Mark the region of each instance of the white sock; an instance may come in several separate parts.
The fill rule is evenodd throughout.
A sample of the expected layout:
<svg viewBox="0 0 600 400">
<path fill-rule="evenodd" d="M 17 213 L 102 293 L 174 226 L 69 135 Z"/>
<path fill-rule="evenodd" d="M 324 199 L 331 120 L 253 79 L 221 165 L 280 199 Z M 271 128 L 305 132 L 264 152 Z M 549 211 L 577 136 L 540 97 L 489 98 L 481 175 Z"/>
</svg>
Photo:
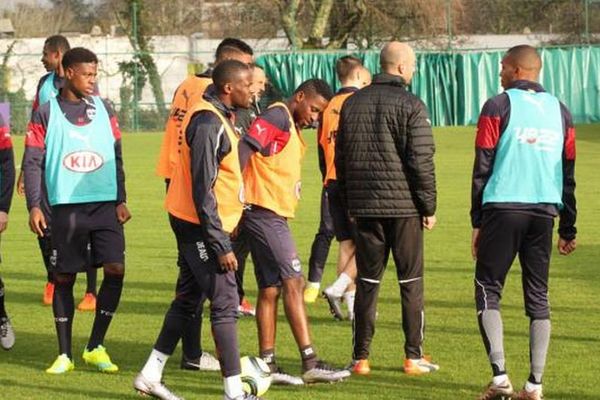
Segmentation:
<svg viewBox="0 0 600 400">
<path fill-rule="evenodd" d="M 508 380 L 508 376 L 505 374 L 501 374 L 503 375 L 494 376 L 493 379 L 493 384 L 496 385 L 500 385 L 504 383 Z"/>
<path fill-rule="evenodd" d="M 310 288 L 316 288 L 318 290 L 320 287 L 320 282 L 314 282 L 308 281 L 307 287 Z"/>
<path fill-rule="evenodd" d="M 525 386 L 525 390 L 528 392 L 538 391 L 541 392 L 542 390 L 542 385 L 540 384 L 535 384 L 528 381 L 526 381 Z"/>
<path fill-rule="evenodd" d="M 223 378 L 224 390 L 227 397 L 234 399 L 239 396 L 243 396 L 244 394 L 242 387 L 241 375 L 236 375 L 232 376 Z"/>
<path fill-rule="evenodd" d="M 348 275 L 342 272 L 337 279 L 328 289 L 329 293 L 337 297 L 342 297 L 343 293 L 345 292 L 347 288 L 353 281 Z"/>
<path fill-rule="evenodd" d="M 353 314 L 354 313 L 354 309 L 355 295 L 356 291 L 354 289 L 353 291 L 349 291 L 344 293 L 344 301 L 346 302 L 349 314 Z"/>
<path fill-rule="evenodd" d="M 154 349 L 153 349 L 148 359 L 141 372 L 144 377 L 152 382 L 160 382 L 162 378 L 164 368 L 169 356 Z"/>
</svg>

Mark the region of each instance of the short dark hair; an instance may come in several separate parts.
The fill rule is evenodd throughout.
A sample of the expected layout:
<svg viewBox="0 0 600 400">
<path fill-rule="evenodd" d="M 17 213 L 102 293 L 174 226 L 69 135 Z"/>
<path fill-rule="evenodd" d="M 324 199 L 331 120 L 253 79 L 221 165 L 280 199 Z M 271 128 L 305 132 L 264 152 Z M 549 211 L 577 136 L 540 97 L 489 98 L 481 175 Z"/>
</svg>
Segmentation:
<svg viewBox="0 0 600 400">
<path fill-rule="evenodd" d="M 219 44 L 216 50 L 215 55 L 215 59 L 219 59 L 221 52 L 222 48 L 227 47 L 231 47 L 236 49 L 243 53 L 250 55 L 255 55 L 252 49 L 247 43 L 240 39 L 234 38 L 229 38 L 229 37 L 222 40 Z"/>
<path fill-rule="evenodd" d="M 215 63 L 218 64 L 218 63 L 223 61 L 223 60 L 235 58 L 235 56 L 240 56 L 246 54 L 238 49 L 238 48 L 230 46 L 222 46 L 218 51 L 215 59 Z"/>
<path fill-rule="evenodd" d="M 305 81 L 297 87 L 293 94 L 303 91 L 306 95 L 318 95 L 329 101 L 334 95 L 332 90 L 328 83 L 321 79 L 314 78 Z"/>
<path fill-rule="evenodd" d="M 47 38 L 44 43 L 44 46 L 46 46 L 52 51 L 60 51 L 64 53 L 70 50 L 70 45 L 66 37 L 59 35 L 52 35 Z"/>
<path fill-rule="evenodd" d="M 81 47 L 76 47 L 71 49 L 64 54 L 62 61 L 62 65 L 64 70 L 75 64 L 84 63 L 98 63 L 98 59 L 95 53 L 85 48 Z"/>
<path fill-rule="evenodd" d="M 336 72 L 340 81 L 346 80 L 350 75 L 353 72 L 358 68 L 363 66 L 362 61 L 357 57 L 351 55 L 347 55 L 340 58 L 336 61 Z"/>
<path fill-rule="evenodd" d="M 222 92 L 224 86 L 228 83 L 234 82 L 238 75 L 244 71 L 249 71 L 250 69 L 248 65 L 244 63 L 237 60 L 227 60 L 218 64 L 213 71 L 212 76 L 213 83 L 218 92 Z"/>
</svg>

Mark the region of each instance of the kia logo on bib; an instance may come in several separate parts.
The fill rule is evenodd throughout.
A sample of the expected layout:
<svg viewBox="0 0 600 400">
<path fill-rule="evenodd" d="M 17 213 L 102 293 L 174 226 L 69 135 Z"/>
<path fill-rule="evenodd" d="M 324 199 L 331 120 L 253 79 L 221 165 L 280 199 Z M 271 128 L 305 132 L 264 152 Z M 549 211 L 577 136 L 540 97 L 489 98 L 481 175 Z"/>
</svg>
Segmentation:
<svg viewBox="0 0 600 400">
<path fill-rule="evenodd" d="M 66 155 L 63 160 L 63 166 L 69 170 L 74 172 L 83 173 L 88 173 L 97 170 L 103 166 L 104 161 L 101 155 L 97 153 L 90 151 L 76 151 L 78 152 L 73 152 Z"/>
</svg>

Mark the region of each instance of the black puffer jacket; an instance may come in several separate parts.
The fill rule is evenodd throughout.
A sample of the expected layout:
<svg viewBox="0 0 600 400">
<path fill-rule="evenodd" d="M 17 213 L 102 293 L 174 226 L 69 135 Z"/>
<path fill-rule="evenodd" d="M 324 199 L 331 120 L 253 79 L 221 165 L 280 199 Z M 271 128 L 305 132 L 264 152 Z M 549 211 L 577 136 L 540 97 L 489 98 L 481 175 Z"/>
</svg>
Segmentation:
<svg viewBox="0 0 600 400">
<path fill-rule="evenodd" d="M 371 85 L 357 92 L 346 101 L 342 109 L 338 134 L 336 139 L 335 162 L 340 189 L 351 216 L 360 217 L 397 217 L 432 216 L 436 209 L 436 188 L 433 156 L 435 150 L 430 122 L 425 104 L 419 98 L 407 91 L 405 83 L 401 77 L 383 73 L 375 76 Z"/>
</svg>

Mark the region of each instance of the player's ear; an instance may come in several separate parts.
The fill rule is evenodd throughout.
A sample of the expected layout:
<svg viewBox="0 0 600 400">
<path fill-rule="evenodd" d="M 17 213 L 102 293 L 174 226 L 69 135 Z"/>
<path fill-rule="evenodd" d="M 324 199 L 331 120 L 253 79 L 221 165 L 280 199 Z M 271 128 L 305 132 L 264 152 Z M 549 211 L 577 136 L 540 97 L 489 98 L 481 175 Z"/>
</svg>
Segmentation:
<svg viewBox="0 0 600 400">
<path fill-rule="evenodd" d="M 72 66 L 70 66 L 64 71 L 65 75 L 65 76 L 68 80 L 72 79 L 74 75 L 74 71 Z"/>
<path fill-rule="evenodd" d="M 294 96 L 297 103 L 301 103 L 305 98 L 305 93 L 302 91 L 298 91 Z"/>
<path fill-rule="evenodd" d="M 232 91 L 232 87 L 231 83 L 226 83 L 223 87 L 223 93 L 226 94 L 230 94 Z"/>
</svg>

